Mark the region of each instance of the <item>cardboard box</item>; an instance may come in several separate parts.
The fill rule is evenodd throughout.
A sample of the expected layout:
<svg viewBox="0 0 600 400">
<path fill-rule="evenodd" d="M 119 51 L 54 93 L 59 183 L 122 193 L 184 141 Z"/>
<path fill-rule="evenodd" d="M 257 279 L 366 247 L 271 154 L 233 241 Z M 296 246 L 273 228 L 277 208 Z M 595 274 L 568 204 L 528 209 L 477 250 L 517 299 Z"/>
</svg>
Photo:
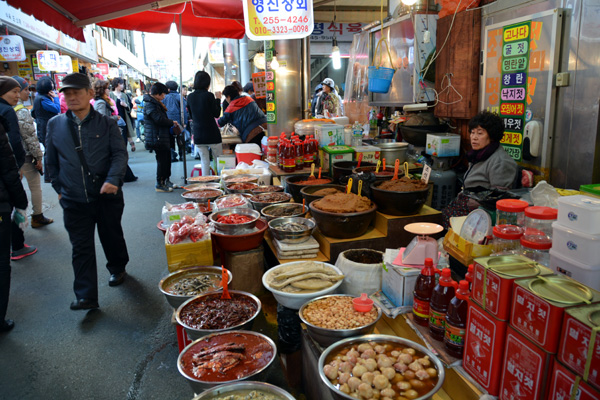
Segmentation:
<svg viewBox="0 0 600 400">
<path fill-rule="evenodd" d="M 168 232 L 165 236 L 165 247 L 169 272 L 173 272 L 182 268 L 192 266 L 210 266 L 214 265 L 212 246 L 210 234 L 205 235 L 202 241 L 192 242 L 191 241 L 174 244 L 168 244 Z"/>
<path fill-rule="evenodd" d="M 334 162 L 341 161 L 352 161 L 354 152 L 351 147 L 343 145 L 336 145 L 332 146 L 325 146 L 321 148 L 320 155 L 322 170 L 322 172 L 330 172 L 330 176 L 332 173 L 332 166 Z"/>
<path fill-rule="evenodd" d="M 550 381 L 550 372 L 553 366 L 554 359 L 554 355 L 545 351 L 509 326 L 506 340 L 502 376 L 502 381 L 500 389 L 500 399 L 505 400 L 516 400 L 520 399 L 535 400 L 542 400 L 547 398 L 546 395 Z"/>
<path fill-rule="evenodd" d="M 571 309 L 566 311 L 561 334 L 558 356 L 559 361 L 583 378 L 589 384 L 600 391 L 600 339 L 596 333 L 592 339 L 592 329 L 597 330 L 599 325 L 600 309 L 600 305 L 596 305 L 584 306 Z"/>
<path fill-rule="evenodd" d="M 396 307 L 413 305 L 413 293 L 415 284 L 420 272 L 419 268 L 402 267 L 391 264 L 400 251 L 396 249 L 386 249 L 384 260 L 387 270 L 384 269 L 382 273 L 382 291 Z"/>
<path fill-rule="evenodd" d="M 234 169 L 236 165 L 236 162 L 235 155 L 227 155 L 223 155 L 217 156 L 217 175 L 220 175 L 223 170 L 226 169 Z"/>
<path fill-rule="evenodd" d="M 552 378 L 547 399 L 556 400 L 568 400 L 572 399 L 581 400 L 596 400 L 600 399 L 600 393 L 588 385 L 571 371 L 559 362 L 555 360 L 551 380 Z M 574 393 L 573 397 L 570 395 Z"/>
<path fill-rule="evenodd" d="M 491 396 L 498 396 L 500 388 L 502 365 L 504 353 L 505 341 L 507 331 L 508 323 L 497 319 L 485 311 L 475 303 L 471 303 L 469 310 L 463 358 L 463 367 L 475 381 L 479 383 Z"/>
<path fill-rule="evenodd" d="M 426 154 L 427 154 L 439 157 L 454 157 L 460 155 L 460 142 L 461 138 L 459 134 L 445 133 L 428 133 L 426 139 Z"/>
<path fill-rule="evenodd" d="M 374 146 L 367 145 L 365 146 L 360 146 L 352 147 L 355 153 L 354 156 L 354 161 L 358 161 L 359 154 L 363 154 L 362 162 L 368 162 L 373 164 L 377 164 L 377 162 L 380 158 L 381 148 Z"/>
</svg>

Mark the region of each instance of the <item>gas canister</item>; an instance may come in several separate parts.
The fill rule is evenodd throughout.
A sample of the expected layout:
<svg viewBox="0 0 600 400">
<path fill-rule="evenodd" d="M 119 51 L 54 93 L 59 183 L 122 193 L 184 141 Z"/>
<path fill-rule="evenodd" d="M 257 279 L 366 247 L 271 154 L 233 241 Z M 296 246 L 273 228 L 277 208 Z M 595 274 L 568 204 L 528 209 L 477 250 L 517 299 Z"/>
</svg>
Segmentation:
<svg viewBox="0 0 600 400">
<path fill-rule="evenodd" d="M 552 275 L 520 280 L 516 280 L 512 304 L 512 311 L 510 323 L 515 329 L 550 353 L 557 353 L 564 313 L 567 308 L 600 302 L 600 293 L 578 282 L 563 276 Z"/>
<path fill-rule="evenodd" d="M 495 317 L 501 320 L 508 320 L 510 316 L 513 287 L 513 282 L 517 279 L 519 279 L 541 275 L 553 275 L 552 271 L 540 264 L 526 257 L 515 255 L 506 255 L 504 256 L 495 256 L 478 258 L 474 260 L 474 274 L 472 288 L 472 300 L 478 304 L 484 309 Z"/>
</svg>

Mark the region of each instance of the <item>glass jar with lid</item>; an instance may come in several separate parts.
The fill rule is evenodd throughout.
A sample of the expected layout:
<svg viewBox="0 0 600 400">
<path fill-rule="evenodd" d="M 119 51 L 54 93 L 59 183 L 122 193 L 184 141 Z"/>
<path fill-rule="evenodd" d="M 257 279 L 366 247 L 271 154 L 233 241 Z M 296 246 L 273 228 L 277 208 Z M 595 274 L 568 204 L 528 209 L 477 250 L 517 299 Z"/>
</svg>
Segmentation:
<svg viewBox="0 0 600 400">
<path fill-rule="evenodd" d="M 542 233 L 550 238 L 552 237 L 552 223 L 557 220 L 558 215 L 558 211 L 556 208 L 539 206 L 534 206 L 525 208 L 525 235 L 533 235 Z"/>
<path fill-rule="evenodd" d="M 524 256 L 529 258 L 547 267 L 549 266 L 550 256 L 549 251 L 552 246 L 552 239 L 545 235 L 527 234 L 520 237 L 520 246 L 521 248 L 520 253 Z"/>
<path fill-rule="evenodd" d="M 514 225 L 505 224 L 503 225 L 497 225 L 493 228 L 492 255 L 500 255 L 515 254 L 520 251 L 520 239 L 523 234 L 523 231 L 521 227 Z"/>
<path fill-rule="evenodd" d="M 496 201 L 496 225 L 516 225 L 520 227 L 524 226 L 525 217 L 524 212 L 529 205 L 526 201 L 514 199 L 504 199 Z"/>
</svg>

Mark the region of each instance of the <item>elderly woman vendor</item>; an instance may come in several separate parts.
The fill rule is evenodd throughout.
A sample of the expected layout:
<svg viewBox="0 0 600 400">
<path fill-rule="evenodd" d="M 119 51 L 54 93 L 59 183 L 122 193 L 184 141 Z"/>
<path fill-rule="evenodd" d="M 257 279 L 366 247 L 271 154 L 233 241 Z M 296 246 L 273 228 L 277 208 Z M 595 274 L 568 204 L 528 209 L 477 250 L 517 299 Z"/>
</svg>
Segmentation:
<svg viewBox="0 0 600 400">
<path fill-rule="evenodd" d="M 466 191 L 477 192 L 494 189 L 507 189 L 512 188 L 517 176 L 517 164 L 504 150 L 500 143 L 504 133 L 503 121 L 498 115 L 487 111 L 482 111 L 469 121 L 470 139 L 472 150 L 467 153 L 469 165 L 464 177 L 463 191 L 459 193 L 456 199 L 443 210 L 444 218 L 444 226 L 449 227 L 449 217 L 466 215 L 471 211 L 479 206 L 477 202 L 466 195 Z"/>
</svg>

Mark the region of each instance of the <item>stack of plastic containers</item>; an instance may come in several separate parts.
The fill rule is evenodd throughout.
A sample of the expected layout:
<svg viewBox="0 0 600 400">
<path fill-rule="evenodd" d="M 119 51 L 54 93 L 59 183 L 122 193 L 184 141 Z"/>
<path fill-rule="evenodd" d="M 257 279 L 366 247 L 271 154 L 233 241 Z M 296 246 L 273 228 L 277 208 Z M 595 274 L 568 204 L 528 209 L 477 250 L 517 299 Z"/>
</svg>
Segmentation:
<svg viewBox="0 0 600 400">
<path fill-rule="evenodd" d="M 493 229 L 493 250 L 492 255 L 500 255 L 515 254 L 519 252 L 519 240 L 523 233 L 523 229 L 525 217 L 524 211 L 528 207 L 528 203 L 522 200 L 508 199 L 504 199 L 496 202 L 496 223 Z"/>
<path fill-rule="evenodd" d="M 534 260 L 547 267 L 549 266 L 549 252 L 552 246 L 552 224 L 557 218 L 558 210 L 550 207 L 533 206 L 525 209 L 525 220 L 524 233 L 520 240 L 520 254 Z"/>
<path fill-rule="evenodd" d="M 561 197 L 558 202 L 558 220 L 552 224 L 552 231 L 553 245 L 550 251 L 550 268 L 585 284 L 593 289 L 600 290 L 600 199 L 581 195 Z"/>
</svg>

